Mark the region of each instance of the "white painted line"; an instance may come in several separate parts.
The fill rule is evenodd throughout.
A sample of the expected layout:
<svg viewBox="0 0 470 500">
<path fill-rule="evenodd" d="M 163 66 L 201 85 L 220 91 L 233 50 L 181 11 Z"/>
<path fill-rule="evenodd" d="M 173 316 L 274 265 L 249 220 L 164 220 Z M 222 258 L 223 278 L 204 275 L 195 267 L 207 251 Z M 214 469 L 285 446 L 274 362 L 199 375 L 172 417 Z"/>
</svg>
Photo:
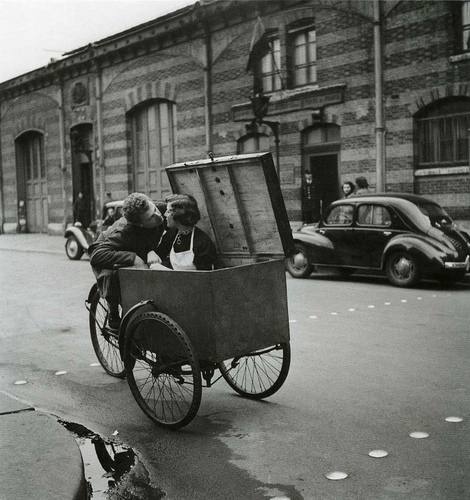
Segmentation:
<svg viewBox="0 0 470 500">
<path fill-rule="evenodd" d="M 409 434 L 410 437 L 417 439 L 421 439 L 428 438 L 429 436 L 429 434 L 425 432 L 417 431 Z"/>
<path fill-rule="evenodd" d="M 446 422 L 450 422 L 455 423 L 462 422 L 463 420 L 463 418 L 454 416 L 449 416 L 451 417 L 446 417 L 445 420 Z"/>
<path fill-rule="evenodd" d="M 368 455 L 374 458 L 383 458 L 387 456 L 388 456 L 388 452 L 384 450 L 376 449 L 378 450 L 371 450 Z"/>
<path fill-rule="evenodd" d="M 23 385 L 29 383 L 25 380 L 18 380 L 14 382 L 14 385 Z"/>
<path fill-rule="evenodd" d="M 340 480 L 344 479 L 348 477 L 348 474 L 344 472 L 338 471 L 334 471 L 325 475 L 326 478 L 330 480 Z"/>
<path fill-rule="evenodd" d="M 55 372 L 55 375 L 58 376 L 62 375 L 67 374 L 67 371 L 63 370 L 62 370 Z"/>
</svg>

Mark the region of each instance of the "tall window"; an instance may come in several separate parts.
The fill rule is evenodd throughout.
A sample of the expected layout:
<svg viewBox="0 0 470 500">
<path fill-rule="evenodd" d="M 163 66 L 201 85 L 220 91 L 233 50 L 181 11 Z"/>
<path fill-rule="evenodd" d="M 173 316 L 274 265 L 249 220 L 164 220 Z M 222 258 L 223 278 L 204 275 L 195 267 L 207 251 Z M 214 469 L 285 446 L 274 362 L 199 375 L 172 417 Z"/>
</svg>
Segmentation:
<svg viewBox="0 0 470 500">
<path fill-rule="evenodd" d="M 260 69 L 259 71 L 263 92 L 270 92 L 281 89 L 282 85 L 280 68 L 281 70 L 281 61 L 280 40 L 277 38 L 271 38 L 269 41 L 270 50 L 260 59 Z"/>
<path fill-rule="evenodd" d="M 43 138 L 42 134 L 34 132 L 30 132 L 22 135 L 20 142 L 20 146 L 21 163 L 23 164 L 25 171 L 25 176 L 27 181 L 33 181 L 37 179 L 41 179 L 46 177 L 44 160 L 43 155 Z"/>
<path fill-rule="evenodd" d="M 462 2 L 462 11 L 461 15 L 462 23 L 462 49 L 465 51 L 470 50 L 470 1 L 467 0 Z"/>
<path fill-rule="evenodd" d="M 290 55 L 291 65 L 290 72 L 292 85 L 295 87 L 317 82 L 316 62 L 317 58 L 316 47 L 316 34 L 314 26 L 305 27 L 289 29 L 289 36 L 291 56 Z"/>
<path fill-rule="evenodd" d="M 435 166 L 452 166 L 467 165 L 469 160 L 468 130 L 470 126 L 470 100 L 452 99 L 440 101 L 422 111 L 416 119 L 416 132 L 418 168 L 427 168 Z"/>
<path fill-rule="evenodd" d="M 153 199 L 162 199 L 169 191 L 169 184 L 164 168 L 175 161 L 176 126 L 175 113 L 175 106 L 171 101 L 153 101 L 143 106 L 139 106 L 131 115 L 133 164 L 134 184 L 134 190 L 145 193 Z"/>
</svg>

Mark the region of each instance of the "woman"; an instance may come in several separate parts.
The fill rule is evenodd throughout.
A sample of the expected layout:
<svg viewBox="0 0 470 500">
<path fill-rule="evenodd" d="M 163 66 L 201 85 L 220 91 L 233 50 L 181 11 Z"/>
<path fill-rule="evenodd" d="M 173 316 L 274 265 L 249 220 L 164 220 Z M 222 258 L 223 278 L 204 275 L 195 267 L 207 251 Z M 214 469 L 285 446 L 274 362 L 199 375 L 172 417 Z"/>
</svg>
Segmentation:
<svg viewBox="0 0 470 500">
<path fill-rule="evenodd" d="M 181 194 L 172 196 L 169 200 L 165 214 L 167 229 L 161 240 L 156 253 L 161 259 L 163 266 L 176 270 L 212 270 L 216 262 L 216 249 L 208 235 L 196 226 L 200 218 L 200 214 L 196 200 L 190 195 Z M 150 269 L 162 269 L 162 267 L 154 264 Z"/>
<path fill-rule="evenodd" d="M 350 181 L 345 181 L 342 186 L 343 198 L 347 198 L 353 194 L 355 189 L 355 185 Z"/>
</svg>

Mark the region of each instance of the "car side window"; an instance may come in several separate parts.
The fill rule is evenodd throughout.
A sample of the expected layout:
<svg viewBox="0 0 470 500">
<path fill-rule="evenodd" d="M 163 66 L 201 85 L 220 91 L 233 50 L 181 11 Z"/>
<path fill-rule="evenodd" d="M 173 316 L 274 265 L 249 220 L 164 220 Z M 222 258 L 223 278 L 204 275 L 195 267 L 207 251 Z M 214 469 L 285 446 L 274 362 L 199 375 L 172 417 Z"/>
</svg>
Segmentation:
<svg viewBox="0 0 470 500">
<path fill-rule="evenodd" d="M 332 208 L 325 221 L 325 224 L 330 225 L 351 225 L 353 220 L 353 215 L 354 209 L 353 205 L 339 205 Z"/>
<path fill-rule="evenodd" d="M 363 225 L 383 227 L 388 227 L 392 225 L 392 221 L 390 212 L 386 207 L 379 205 L 364 204 L 359 206 L 358 210 L 357 223 L 359 225 Z"/>
</svg>

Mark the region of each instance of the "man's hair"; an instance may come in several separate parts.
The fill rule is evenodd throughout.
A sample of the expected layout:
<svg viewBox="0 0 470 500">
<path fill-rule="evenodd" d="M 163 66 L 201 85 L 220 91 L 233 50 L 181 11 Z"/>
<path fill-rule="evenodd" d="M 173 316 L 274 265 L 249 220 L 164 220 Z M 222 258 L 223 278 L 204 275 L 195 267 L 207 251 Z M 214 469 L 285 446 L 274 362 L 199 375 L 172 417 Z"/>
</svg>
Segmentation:
<svg viewBox="0 0 470 500">
<path fill-rule="evenodd" d="M 124 201 L 122 209 L 124 217 L 130 222 L 136 224 L 140 223 L 140 219 L 141 215 L 145 213 L 149 208 L 151 200 L 144 194 L 136 192 L 128 195 Z"/>
<path fill-rule="evenodd" d="M 361 189 L 365 189 L 368 188 L 368 182 L 366 178 L 361 176 L 361 177 L 356 178 L 355 180 L 357 187 Z"/>
<path fill-rule="evenodd" d="M 200 219 L 200 213 L 197 202 L 193 196 L 186 194 L 171 195 L 167 199 L 168 203 L 171 204 L 172 209 L 175 210 L 173 217 L 173 219 L 181 224 L 188 226 L 194 226 Z"/>
</svg>

